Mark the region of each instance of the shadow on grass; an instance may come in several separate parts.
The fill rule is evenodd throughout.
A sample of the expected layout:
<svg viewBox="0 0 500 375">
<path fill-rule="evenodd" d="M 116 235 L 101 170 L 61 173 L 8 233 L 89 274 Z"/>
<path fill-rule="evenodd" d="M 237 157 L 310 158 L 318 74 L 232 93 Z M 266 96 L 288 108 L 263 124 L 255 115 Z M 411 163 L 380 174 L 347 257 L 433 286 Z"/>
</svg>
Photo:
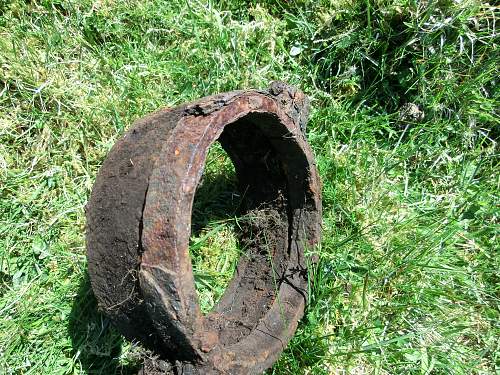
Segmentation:
<svg viewBox="0 0 500 375">
<path fill-rule="evenodd" d="M 69 318 L 68 331 L 72 341 L 72 355 L 76 362 L 79 362 L 85 374 L 95 374 L 110 375 L 114 374 L 127 375 L 137 374 L 140 366 L 140 362 L 127 365 L 121 364 L 119 360 L 122 350 L 123 338 L 112 326 L 110 321 L 102 314 L 98 310 L 97 302 L 92 291 L 89 277 L 86 271 L 84 278 L 81 280 L 78 293 L 73 302 L 71 314 Z"/>
</svg>

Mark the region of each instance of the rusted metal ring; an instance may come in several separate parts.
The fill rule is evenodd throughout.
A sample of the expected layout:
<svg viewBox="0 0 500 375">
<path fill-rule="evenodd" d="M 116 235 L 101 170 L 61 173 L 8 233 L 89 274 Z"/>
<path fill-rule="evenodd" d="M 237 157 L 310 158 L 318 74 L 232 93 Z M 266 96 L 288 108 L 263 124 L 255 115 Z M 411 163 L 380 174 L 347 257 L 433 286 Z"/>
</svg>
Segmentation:
<svg viewBox="0 0 500 375">
<path fill-rule="evenodd" d="M 303 252 L 318 243 L 320 237 L 321 207 L 320 184 L 312 153 L 304 135 L 308 112 L 308 100 L 299 90 L 280 82 L 273 82 L 269 90 L 236 91 L 204 98 L 189 104 L 155 113 L 135 123 L 113 147 L 98 174 L 87 209 L 87 245 L 89 269 L 92 287 L 102 309 L 127 338 L 140 341 L 164 359 L 175 365 L 172 369 L 146 366 L 143 373 L 257 374 L 271 366 L 292 336 L 303 313 L 307 294 L 307 263 Z M 212 312 L 204 316 L 198 305 L 188 247 L 194 194 L 202 173 L 208 149 L 217 139 L 233 161 L 241 191 L 245 192 L 246 210 L 256 215 L 246 230 L 254 234 L 245 254 L 239 260 L 237 270 L 224 295 Z"/>
</svg>

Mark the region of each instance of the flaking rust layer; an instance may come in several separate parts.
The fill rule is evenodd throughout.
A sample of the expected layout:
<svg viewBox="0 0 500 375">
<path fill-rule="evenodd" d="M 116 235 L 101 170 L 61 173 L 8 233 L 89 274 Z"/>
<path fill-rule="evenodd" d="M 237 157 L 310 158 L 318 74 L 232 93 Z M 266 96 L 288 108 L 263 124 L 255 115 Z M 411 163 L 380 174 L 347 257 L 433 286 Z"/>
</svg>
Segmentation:
<svg viewBox="0 0 500 375">
<path fill-rule="evenodd" d="M 282 82 L 273 82 L 268 90 L 244 90 L 215 95 L 172 109 L 161 110 L 136 122 L 113 147 L 98 174 L 87 208 L 87 251 L 91 283 L 100 307 L 125 337 L 138 341 L 155 353 L 154 359 L 146 358 L 140 374 L 259 374 L 274 363 L 294 333 L 307 301 L 307 263 L 305 252 L 319 243 L 321 228 L 321 192 L 317 169 L 305 133 L 309 106 L 307 97 L 300 91 Z M 236 272 L 219 303 L 208 315 L 202 315 L 198 304 L 188 247 L 191 230 L 191 213 L 195 191 L 202 175 L 208 148 L 218 140 L 233 161 L 240 189 L 244 194 L 244 209 L 254 219 L 244 225 L 241 239 L 246 252 L 239 260 Z"/>
</svg>

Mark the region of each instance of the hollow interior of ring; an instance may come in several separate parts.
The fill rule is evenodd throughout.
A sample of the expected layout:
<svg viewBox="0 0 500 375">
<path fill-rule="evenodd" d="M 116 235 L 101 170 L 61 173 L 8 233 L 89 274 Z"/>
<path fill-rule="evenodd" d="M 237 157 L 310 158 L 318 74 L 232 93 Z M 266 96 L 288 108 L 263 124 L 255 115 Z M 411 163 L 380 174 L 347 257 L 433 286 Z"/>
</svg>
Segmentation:
<svg viewBox="0 0 500 375">
<path fill-rule="evenodd" d="M 294 231 L 292 222 L 295 210 L 307 209 L 311 193 L 307 190 L 305 181 L 308 175 L 308 165 L 304 154 L 295 141 L 294 137 L 275 116 L 268 114 L 250 114 L 226 126 L 218 140 L 233 162 L 236 172 L 240 192 L 243 196 L 245 217 L 240 238 L 241 245 L 245 250 L 238 262 L 237 269 L 223 296 L 214 308 L 205 318 L 206 329 L 216 329 L 219 333 L 219 343 L 223 346 L 232 345 L 251 333 L 275 301 L 281 286 L 290 273 L 290 266 L 299 267 L 305 270 L 304 260 L 296 258 L 301 255 L 290 254 L 290 241 L 298 236 Z M 305 298 L 306 290 L 301 291 Z"/>
</svg>

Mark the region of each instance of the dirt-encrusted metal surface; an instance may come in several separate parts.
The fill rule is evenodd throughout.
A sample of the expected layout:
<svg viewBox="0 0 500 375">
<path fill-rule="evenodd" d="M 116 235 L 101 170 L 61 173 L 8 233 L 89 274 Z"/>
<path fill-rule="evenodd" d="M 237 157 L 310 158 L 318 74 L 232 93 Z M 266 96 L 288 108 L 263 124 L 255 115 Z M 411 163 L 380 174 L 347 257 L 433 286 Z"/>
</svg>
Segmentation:
<svg viewBox="0 0 500 375">
<path fill-rule="evenodd" d="M 157 359 L 146 359 L 141 374 L 258 374 L 271 366 L 291 338 L 303 313 L 307 295 L 307 270 L 304 252 L 319 242 L 321 215 L 320 183 L 312 154 L 304 134 L 309 108 L 308 101 L 303 93 L 281 82 L 273 82 L 268 90 L 236 91 L 208 97 L 173 109 L 162 110 L 136 122 L 112 148 L 97 177 L 87 208 L 87 248 L 91 283 L 100 307 L 127 338 L 139 341 L 157 354 Z M 243 241 L 247 252 L 239 259 L 236 272 L 225 293 L 212 312 L 204 316 L 198 304 L 188 247 L 191 230 L 191 213 L 195 191 L 202 174 L 209 147 L 218 139 L 234 164 L 240 190 L 244 193 L 245 210 L 255 218 L 244 229 Z"/>
</svg>

